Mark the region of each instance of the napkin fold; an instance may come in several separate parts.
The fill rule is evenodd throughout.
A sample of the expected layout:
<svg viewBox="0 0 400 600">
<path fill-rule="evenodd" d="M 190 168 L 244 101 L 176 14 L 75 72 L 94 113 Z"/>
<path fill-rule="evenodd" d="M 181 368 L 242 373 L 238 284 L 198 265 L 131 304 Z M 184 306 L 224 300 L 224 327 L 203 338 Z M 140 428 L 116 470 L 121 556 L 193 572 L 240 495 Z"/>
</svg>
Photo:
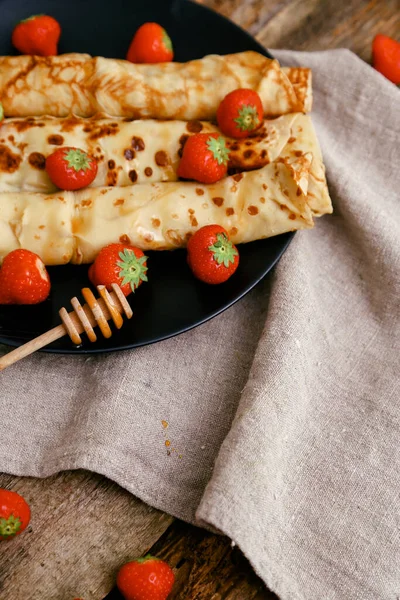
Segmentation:
<svg viewBox="0 0 400 600">
<path fill-rule="evenodd" d="M 314 229 L 298 233 L 273 273 L 233 307 L 211 321 L 187 333 L 155 345 L 121 353 L 89 357 L 35 354 L 0 374 L 0 472 L 43 477 L 62 470 L 84 468 L 104 474 L 150 504 L 176 516 L 224 532 L 240 546 L 266 584 L 284 600 L 395 600 L 400 594 L 400 521 L 399 512 L 400 466 L 399 436 L 400 432 L 399 378 L 400 354 L 400 143 L 400 91 L 349 51 L 339 50 L 317 53 L 272 52 L 282 63 L 313 68 L 314 106 L 312 116 L 324 157 L 335 213 L 318 220 Z"/>
</svg>

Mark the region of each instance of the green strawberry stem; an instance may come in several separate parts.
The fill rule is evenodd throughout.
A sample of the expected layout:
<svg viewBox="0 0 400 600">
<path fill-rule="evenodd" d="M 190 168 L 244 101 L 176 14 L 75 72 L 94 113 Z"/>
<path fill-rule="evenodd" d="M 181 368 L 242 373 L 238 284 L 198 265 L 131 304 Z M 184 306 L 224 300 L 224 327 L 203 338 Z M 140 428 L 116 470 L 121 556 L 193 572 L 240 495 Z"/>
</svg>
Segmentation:
<svg viewBox="0 0 400 600">
<path fill-rule="evenodd" d="M 229 155 L 229 151 L 225 144 L 225 139 L 221 136 L 217 137 L 219 138 L 210 137 L 207 142 L 207 146 L 213 155 L 214 159 L 218 162 L 219 165 L 223 164 L 227 164 Z"/>
<path fill-rule="evenodd" d="M 229 265 L 234 263 L 235 258 L 238 254 L 238 252 L 231 242 L 224 233 L 218 233 L 216 237 L 217 237 L 217 241 L 212 245 L 207 248 L 213 253 L 213 257 L 215 261 L 219 264 L 224 264 L 225 267 L 229 267 Z"/>
<path fill-rule="evenodd" d="M 148 267 L 144 264 L 148 258 L 145 256 L 138 258 L 132 250 L 126 249 L 118 254 L 121 260 L 122 261 L 117 263 L 121 270 L 119 275 L 122 279 L 122 285 L 129 284 L 133 292 L 137 288 L 141 281 L 147 282 L 148 280 L 146 273 Z"/>
<path fill-rule="evenodd" d="M 91 167 L 91 160 L 87 153 L 79 149 L 70 149 L 65 153 L 64 158 L 67 163 L 68 163 L 68 167 L 73 169 L 77 172 L 81 170 L 85 171 Z"/>
<path fill-rule="evenodd" d="M 162 40 L 165 47 L 168 51 L 172 52 L 173 50 L 172 42 L 169 36 L 165 30 L 166 29 L 163 29 L 162 36 Z"/>
<path fill-rule="evenodd" d="M 39 14 L 33 15 L 19 22 L 22 23 L 28 22 L 36 18 L 41 17 L 46 15 L 43 13 Z"/>
<path fill-rule="evenodd" d="M 3 120 L 4 116 L 4 111 L 1 101 L 0 103 L 0 123 Z"/>
<path fill-rule="evenodd" d="M 238 127 L 242 131 L 251 131 L 258 127 L 260 122 L 257 111 L 256 107 L 252 105 L 243 105 L 238 113 L 239 116 L 234 120 Z"/>
<path fill-rule="evenodd" d="M 148 554 L 143 557 L 142 557 L 135 559 L 135 563 L 136 562 L 140 564 L 144 563 L 150 560 L 154 561 L 158 561 L 162 560 L 158 558 L 151 555 L 152 554 Z"/>
<path fill-rule="evenodd" d="M 0 518 L 0 538 L 11 538 L 17 534 L 21 527 L 21 520 L 17 517 L 10 515 L 8 519 Z"/>
</svg>

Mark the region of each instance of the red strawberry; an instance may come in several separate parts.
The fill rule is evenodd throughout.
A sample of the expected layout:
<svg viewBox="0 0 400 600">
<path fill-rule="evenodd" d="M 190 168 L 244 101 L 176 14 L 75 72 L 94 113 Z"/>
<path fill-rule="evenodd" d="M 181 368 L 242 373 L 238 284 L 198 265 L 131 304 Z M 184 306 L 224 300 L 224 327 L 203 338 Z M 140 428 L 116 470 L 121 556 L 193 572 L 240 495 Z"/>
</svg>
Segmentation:
<svg viewBox="0 0 400 600">
<path fill-rule="evenodd" d="M 243 138 L 247 137 L 262 124 L 263 116 L 263 109 L 262 102 L 258 93 L 250 89 L 239 88 L 226 95 L 219 105 L 217 112 L 217 119 L 218 125 L 224 135 L 236 138 Z"/>
<path fill-rule="evenodd" d="M 4 489 L 0 489 L 0 540 L 8 540 L 23 532 L 29 523 L 30 519 L 30 509 L 25 499 L 16 492 Z"/>
<path fill-rule="evenodd" d="M 12 45 L 23 54 L 46 56 L 57 55 L 57 46 L 61 33 L 61 28 L 57 20 L 50 16 L 41 14 L 32 16 L 22 21 L 15 26 L 12 35 Z"/>
<path fill-rule="evenodd" d="M 102 248 L 88 272 L 89 278 L 93 285 L 105 285 L 110 291 L 112 282 L 118 284 L 126 297 L 137 288 L 143 281 L 147 281 L 147 258 L 141 250 L 131 245 L 119 243 L 115 243 Z"/>
<path fill-rule="evenodd" d="M 66 190 L 78 190 L 91 184 L 97 175 L 98 168 L 96 160 L 81 149 L 70 147 L 64 147 L 56 150 L 46 158 L 46 171 L 49 177 L 54 184 L 61 189 Z"/>
<path fill-rule="evenodd" d="M 226 146 L 224 138 L 216 133 L 199 133 L 191 136 L 185 143 L 181 160 L 178 166 L 177 173 L 180 178 L 191 179 L 203 183 L 215 183 L 226 175 L 228 162 L 229 151 Z"/>
<path fill-rule="evenodd" d="M 187 261 L 195 277 L 206 283 L 213 284 L 218 284 L 224 282 L 231 277 L 238 267 L 239 261 L 239 254 L 237 248 L 229 239 L 228 234 L 224 228 L 215 224 L 211 224 L 203 227 L 196 231 L 187 243 Z"/>
<path fill-rule="evenodd" d="M 373 59 L 373 67 L 395 84 L 400 85 L 400 43 L 387 36 L 379 34 L 375 36 L 372 47 Z"/>
<path fill-rule="evenodd" d="M 49 295 L 51 286 L 50 279 L 44 264 L 38 255 L 28 250 L 22 249 L 18 249 L 9 253 L 4 259 L 0 272 L 0 303 L 9 304 L 36 304 L 44 301 Z"/>
<path fill-rule="evenodd" d="M 175 577 L 173 572 L 167 563 L 157 558 L 148 555 L 143 558 L 137 559 L 122 566 L 117 575 L 117 586 L 120 591 L 126 600 L 166 600 L 172 589 Z"/>
<path fill-rule="evenodd" d="M 152 22 L 148 22 L 139 27 L 132 40 L 126 57 L 128 61 L 135 63 L 155 63 L 168 62 L 173 60 L 173 48 L 171 40 L 164 28 L 157 23 Z"/>
</svg>

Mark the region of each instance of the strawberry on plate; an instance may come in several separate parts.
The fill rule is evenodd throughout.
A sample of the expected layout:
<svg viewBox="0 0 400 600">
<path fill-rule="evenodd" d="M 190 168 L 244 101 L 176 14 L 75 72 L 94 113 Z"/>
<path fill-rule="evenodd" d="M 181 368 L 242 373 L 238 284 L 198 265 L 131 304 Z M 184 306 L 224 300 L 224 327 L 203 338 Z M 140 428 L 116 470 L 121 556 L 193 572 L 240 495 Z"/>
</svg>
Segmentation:
<svg viewBox="0 0 400 600">
<path fill-rule="evenodd" d="M 388 79 L 394 83 L 400 86 L 400 42 L 397 41 L 385 35 L 379 34 L 374 37 L 372 48 L 373 60 L 373 67 Z"/>
<path fill-rule="evenodd" d="M 133 63 L 154 63 L 169 62 L 173 60 L 173 48 L 171 40 L 164 28 L 157 23 L 151 22 L 143 24 L 136 32 L 131 42 L 126 58 L 129 61 Z"/>
<path fill-rule="evenodd" d="M 257 92 L 251 89 L 239 88 L 227 94 L 221 102 L 217 110 L 217 120 L 220 130 L 227 136 L 235 138 L 243 138 L 247 137 L 261 125 L 263 120 L 263 108 L 261 99 Z"/>
<path fill-rule="evenodd" d="M 61 28 L 57 20 L 50 16 L 41 14 L 30 17 L 18 23 L 15 27 L 12 34 L 12 43 L 15 48 L 23 54 L 46 56 L 57 55 L 57 46 L 61 33 Z"/>
<path fill-rule="evenodd" d="M 112 288 L 110 284 L 114 283 L 118 284 L 126 297 L 137 288 L 143 281 L 147 281 L 147 257 L 140 249 L 128 244 L 118 243 L 113 243 L 101 249 L 94 262 L 89 269 L 89 278 L 94 286 L 105 285 L 111 292 Z"/>
<path fill-rule="evenodd" d="M 230 240 L 227 231 L 222 227 L 216 224 L 204 226 L 195 232 L 188 242 L 187 247 L 187 262 L 195 277 L 208 284 L 217 284 L 222 283 L 231 277 L 238 267 L 239 261 L 239 253 L 236 247 Z"/>
<path fill-rule="evenodd" d="M 214 183 L 220 180 L 226 175 L 227 171 L 229 151 L 225 143 L 225 139 L 217 133 L 197 133 L 188 138 L 184 146 L 182 156 L 177 171 L 178 176 L 185 179 L 191 179 L 203 183 Z"/>
<path fill-rule="evenodd" d="M 117 587 L 126 600 L 166 600 L 172 589 L 175 578 L 172 570 L 167 563 L 150 555 L 146 556 L 127 563 L 121 567 L 117 575 Z"/>
<path fill-rule="evenodd" d="M 29 523 L 30 519 L 30 508 L 24 498 L 14 491 L 4 489 L 0 489 L 0 541 L 8 540 L 23 532 Z"/>
<path fill-rule="evenodd" d="M 18 249 L 7 254 L 0 269 L 0 304 L 35 304 L 45 301 L 49 295 L 51 287 L 50 279 L 44 263 L 38 255 L 26 249 Z"/>
<path fill-rule="evenodd" d="M 70 147 L 63 147 L 58 149 L 46 158 L 46 172 L 53 183 L 59 188 L 63 190 L 77 190 L 85 187 L 91 184 L 96 177 L 98 168 L 96 160 L 81 149 Z"/>
</svg>

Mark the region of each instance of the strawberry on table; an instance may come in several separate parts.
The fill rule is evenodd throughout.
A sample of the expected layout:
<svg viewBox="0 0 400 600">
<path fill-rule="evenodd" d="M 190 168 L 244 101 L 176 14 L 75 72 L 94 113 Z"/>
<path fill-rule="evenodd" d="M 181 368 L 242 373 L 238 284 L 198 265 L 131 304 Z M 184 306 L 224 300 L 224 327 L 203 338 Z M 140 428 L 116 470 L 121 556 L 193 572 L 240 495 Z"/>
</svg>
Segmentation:
<svg viewBox="0 0 400 600">
<path fill-rule="evenodd" d="M 23 54 L 46 56 L 57 55 L 57 46 L 61 33 L 61 28 L 57 20 L 50 16 L 41 14 L 30 17 L 22 21 L 15 26 L 12 35 L 12 43 L 15 48 Z"/>
<path fill-rule="evenodd" d="M 98 167 L 97 162 L 94 158 L 79 148 L 69 147 L 61 147 L 46 158 L 46 171 L 49 177 L 54 184 L 61 189 L 66 190 L 77 190 L 85 187 L 91 184 L 94 180 L 97 174 Z"/>
<path fill-rule="evenodd" d="M 131 42 L 126 58 L 129 61 L 133 63 L 154 63 L 169 62 L 173 60 L 173 48 L 171 40 L 164 28 L 157 23 L 149 22 L 142 25 L 136 32 Z"/>
<path fill-rule="evenodd" d="M 44 263 L 37 254 L 25 249 L 18 249 L 11 252 L 4 258 L 3 263 L 0 269 L 0 303 L 5 304 L 37 304 L 46 300 L 49 295 L 51 287 L 50 279 Z"/>
<path fill-rule="evenodd" d="M 143 281 L 147 281 L 147 256 L 138 248 L 128 244 L 118 243 L 113 243 L 101 249 L 94 262 L 89 269 L 89 278 L 94 286 L 105 285 L 111 292 L 112 288 L 110 284 L 114 283 L 118 284 L 126 297 L 137 288 Z"/>
<path fill-rule="evenodd" d="M 222 132 L 227 136 L 237 138 L 243 138 L 247 137 L 262 124 L 263 118 L 263 109 L 262 102 L 258 93 L 251 89 L 239 88 L 227 94 L 221 102 L 217 110 L 217 119 L 218 125 Z"/>
<path fill-rule="evenodd" d="M 214 183 L 220 180 L 226 175 L 227 171 L 229 151 L 226 146 L 225 139 L 217 133 L 198 133 L 189 137 L 184 146 L 182 157 L 178 166 L 177 173 L 179 177 L 186 179 L 192 179 L 202 183 Z"/>
<path fill-rule="evenodd" d="M 10 490 L 0 489 L 0 541 L 8 540 L 23 532 L 29 523 L 30 519 L 30 510 L 29 506 L 22 496 L 15 492 Z"/>
<path fill-rule="evenodd" d="M 126 600 L 166 600 L 172 589 L 175 578 L 172 570 L 167 563 L 150 555 L 149 555 L 124 564 L 119 571 L 117 577 L 117 587 Z"/>
<path fill-rule="evenodd" d="M 373 60 L 373 67 L 388 79 L 394 83 L 400 86 L 400 42 L 397 41 L 385 35 L 379 34 L 374 37 L 372 48 Z"/>
<path fill-rule="evenodd" d="M 230 240 L 227 231 L 222 227 L 216 224 L 201 227 L 189 240 L 187 246 L 187 262 L 195 277 L 208 284 L 217 284 L 222 283 L 231 277 L 238 267 L 239 261 L 239 253 L 236 247 Z"/>
</svg>

